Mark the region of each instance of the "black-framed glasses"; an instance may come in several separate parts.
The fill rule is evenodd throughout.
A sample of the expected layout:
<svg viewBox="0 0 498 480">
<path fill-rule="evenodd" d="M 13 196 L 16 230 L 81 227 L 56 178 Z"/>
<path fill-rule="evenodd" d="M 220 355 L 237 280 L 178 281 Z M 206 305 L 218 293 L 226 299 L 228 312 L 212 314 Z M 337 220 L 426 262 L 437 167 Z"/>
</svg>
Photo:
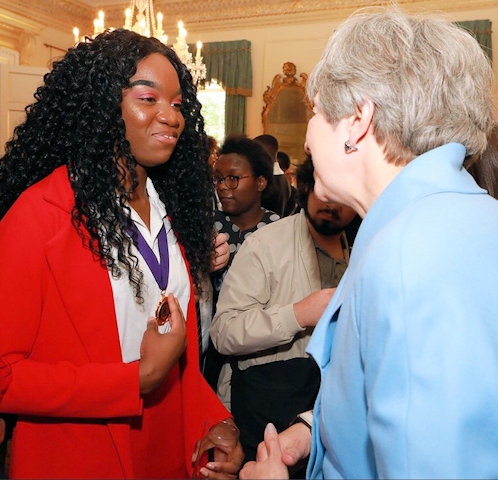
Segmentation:
<svg viewBox="0 0 498 480">
<path fill-rule="evenodd" d="M 219 187 L 223 182 L 227 188 L 231 190 L 233 190 L 237 188 L 239 184 L 239 180 L 242 179 L 251 177 L 251 175 L 241 176 L 231 175 L 227 175 L 229 176 L 221 177 L 214 177 L 213 180 L 215 187 Z"/>
</svg>

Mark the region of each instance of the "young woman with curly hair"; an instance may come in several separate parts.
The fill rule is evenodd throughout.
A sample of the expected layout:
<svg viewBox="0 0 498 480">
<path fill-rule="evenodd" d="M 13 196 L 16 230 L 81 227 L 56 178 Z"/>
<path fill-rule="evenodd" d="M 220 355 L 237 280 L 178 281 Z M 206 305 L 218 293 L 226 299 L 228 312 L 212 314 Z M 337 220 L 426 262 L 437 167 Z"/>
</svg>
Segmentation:
<svg viewBox="0 0 498 480">
<path fill-rule="evenodd" d="M 172 50 L 158 41 L 126 30 L 115 30 L 78 44 L 54 65 L 35 94 L 35 102 L 26 108 L 26 121 L 17 127 L 0 163 L 0 373 L 3 382 L 0 411 L 19 415 L 12 444 L 10 477 L 184 478 L 191 475 L 192 453 L 206 426 L 230 417 L 202 377 L 199 366 L 193 286 L 209 271 L 213 258 L 212 177 L 208 166 L 204 124 L 191 75 Z M 214 462 L 212 468 L 234 479 L 243 457 L 238 445 L 225 462 Z M 205 469 L 206 477 L 215 476 L 214 470 Z"/>
</svg>

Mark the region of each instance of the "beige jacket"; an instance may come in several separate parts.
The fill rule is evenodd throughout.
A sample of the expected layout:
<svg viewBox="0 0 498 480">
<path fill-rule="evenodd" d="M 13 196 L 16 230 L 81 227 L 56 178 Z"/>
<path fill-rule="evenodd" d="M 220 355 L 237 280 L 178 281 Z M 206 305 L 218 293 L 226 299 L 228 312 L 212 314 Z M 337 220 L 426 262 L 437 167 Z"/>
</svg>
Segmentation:
<svg viewBox="0 0 498 480">
<path fill-rule="evenodd" d="M 245 240 L 237 254 L 224 280 L 217 305 L 216 313 L 210 328 L 210 335 L 217 350 L 224 355 L 244 356 L 239 360 L 239 366 L 242 370 L 252 365 L 307 356 L 305 351 L 313 328 L 303 329 L 297 322 L 294 313 L 293 304 L 321 288 L 320 272 L 314 242 L 309 232 L 304 211 L 298 214 L 283 218 L 256 231 Z M 222 369 L 218 384 L 218 394 L 226 406 L 230 409 L 230 385 L 231 371 L 230 366 L 227 362 Z"/>
</svg>

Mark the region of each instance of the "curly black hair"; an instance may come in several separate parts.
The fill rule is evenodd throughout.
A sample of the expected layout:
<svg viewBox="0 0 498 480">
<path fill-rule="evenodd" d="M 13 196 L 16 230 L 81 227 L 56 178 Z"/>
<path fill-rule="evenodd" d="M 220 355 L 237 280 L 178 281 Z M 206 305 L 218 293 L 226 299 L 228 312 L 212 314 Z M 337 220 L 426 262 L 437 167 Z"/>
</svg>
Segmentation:
<svg viewBox="0 0 498 480">
<path fill-rule="evenodd" d="M 273 178 L 273 161 L 269 154 L 260 143 L 247 137 L 245 134 L 230 134 L 225 139 L 219 151 L 219 155 L 228 154 L 237 154 L 247 159 L 251 166 L 252 172 L 255 177 L 263 176 L 267 181 L 267 185 L 264 189 L 268 189 L 272 184 Z"/>
<path fill-rule="evenodd" d="M 195 284 L 199 286 L 202 278 L 209 270 L 213 245 L 212 176 L 209 168 L 203 117 L 191 75 L 173 50 L 156 39 L 142 36 L 129 30 L 120 29 L 105 32 L 70 49 L 63 58 L 53 63 L 52 70 L 44 76 L 44 84 L 36 90 L 34 103 L 26 107 L 26 120 L 14 130 L 13 138 L 6 144 L 6 153 L 0 161 L 0 220 L 25 189 L 48 175 L 59 166 L 67 165 L 70 182 L 76 199 L 72 212 L 72 221 L 84 243 L 117 278 L 126 272 L 138 302 L 142 301 L 143 274 L 137 267 L 137 259 L 130 252 L 132 241 L 127 231 L 132 225 L 127 199 L 129 194 L 123 187 L 125 172 L 118 159 L 129 173 L 133 188 L 137 186 L 136 163 L 126 139 L 121 107 L 123 89 L 127 88 L 139 62 L 151 53 L 160 53 L 170 61 L 178 74 L 182 93 L 182 113 L 185 119 L 185 128 L 170 159 L 163 165 L 146 170 L 166 208 L 172 224 L 185 250 Z M 111 253 L 117 250 L 117 262 Z"/>
</svg>

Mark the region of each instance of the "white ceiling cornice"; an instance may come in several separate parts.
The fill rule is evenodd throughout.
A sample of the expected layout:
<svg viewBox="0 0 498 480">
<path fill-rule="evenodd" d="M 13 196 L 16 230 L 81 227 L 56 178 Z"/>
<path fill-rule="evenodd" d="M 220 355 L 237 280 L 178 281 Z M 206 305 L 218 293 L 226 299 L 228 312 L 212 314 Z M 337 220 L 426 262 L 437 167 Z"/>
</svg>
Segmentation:
<svg viewBox="0 0 498 480">
<path fill-rule="evenodd" d="M 71 32 L 73 26 L 80 25 L 86 29 L 94 28 L 92 26 L 95 9 L 77 0 L 0 0 L 0 21 L 4 22 L 16 27 L 21 28 L 30 32 L 35 32 L 41 28 L 50 27 Z M 25 23 L 24 27 L 21 22 Z"/>
<path fill-rule="evenodd" d="M 265 0 L 154 0 L 155 11 L 162 11 L 165 17 L 165 31 L 176 33 L 176 24 L 179 19 L 183 20 L 188 28 L 194 29 L 198 32 L 225 29 L 263 26 L 294 23 L 312 22 L 343 19 L 356 10 L 367 6 L 392 4 L 392 0 L 274 0 L 270 2 Z M 477 9 L 492 7 L 498 7 L 498 0 L 432 0 L 398 0 L 397 2 L 401 7 L 411 10 L 439 10 L 449 12 L 472 8 Z M 123 24 L 125 3 L 105 7 L 107 23 L 115 26 Z"/>
<path fill-rule="evenodd" d="M 209 32 L 226 29 L 277 25 L 282 24 L 297 24 L 306 22 L 335 21 L 343 19 L 355 10 L 368 6 L 392 4 L 392 0 L 274 0 L 270 2 L 265 0 L 154 0 L 155 11 L 162 11 L 165 17 L 164 28 L 171 38 L 176 34 L 176 24 L 179 19 L 184 21 L 188 29 L 192 29 L 196 32 Z M 32 31 L 43 26 L 49 26 L 70 32 L 76 24 L 82 33 L 91 33 L 97 8 L 90 6 L 82 1 L 72 0 L 0 0 L 0 29 L 4 23 L 12 28 L 26 28 Z M 397 0 L 400 6 L 409 10 L 438 10 L 448 12 L 463 10 L 498 7 L 498 0 L 417 0 Z M 129 5 L 127 1 L 104 6 L 106 17 L 106 25 L 117 27 L 124 23 L 124 9 Z M 22 27 L 22 18 L 27 23 Z"/>
</svg>

